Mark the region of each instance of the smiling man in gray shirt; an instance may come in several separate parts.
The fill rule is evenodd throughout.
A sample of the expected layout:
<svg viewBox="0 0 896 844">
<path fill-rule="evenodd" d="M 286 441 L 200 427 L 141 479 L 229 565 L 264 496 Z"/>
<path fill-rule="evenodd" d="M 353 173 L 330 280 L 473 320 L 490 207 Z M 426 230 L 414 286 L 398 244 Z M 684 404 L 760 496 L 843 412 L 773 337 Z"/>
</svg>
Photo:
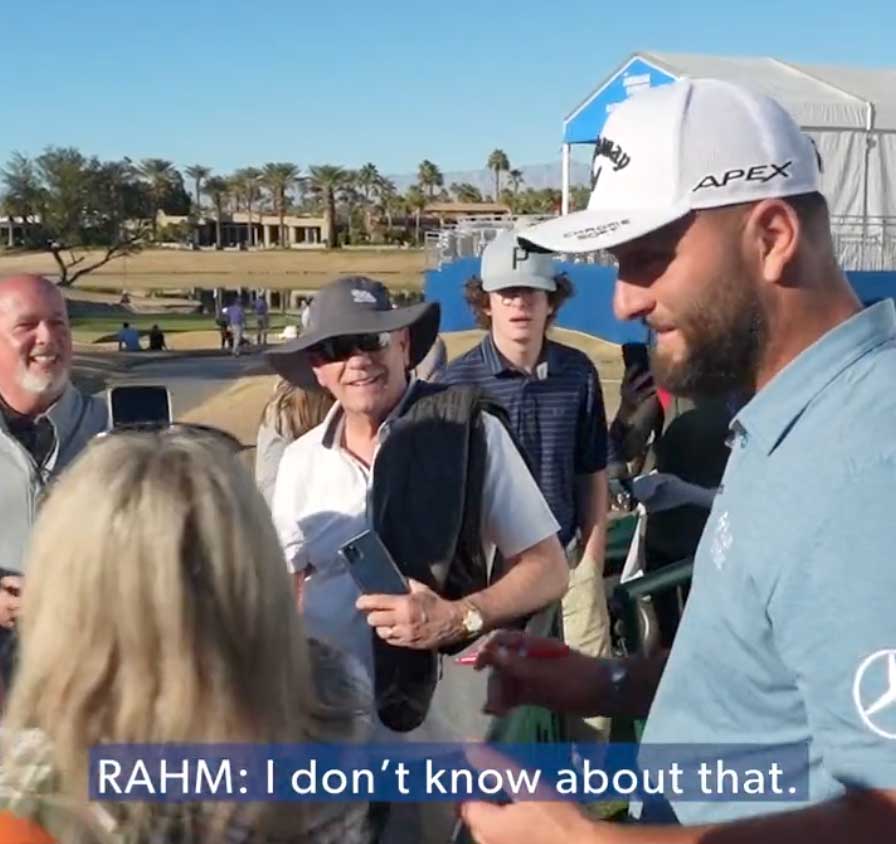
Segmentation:
<svg viewBox="0 0 896 844">
<path fill-rule="evenodd" d="M 108 415 L 104 401 L 83 395 L 69 380 L 72 361 L 72 342 L 65 300 L 56 286 L 41 276 L 25 274 L 0 279 L 0 675 L 8 681 L 11 668 L 7 653 L 18 613 L 23 582 L 23 558 L 41 496 L 47 483 L 73 459 L 92 436 L 108 427 Z"/>
</svg>

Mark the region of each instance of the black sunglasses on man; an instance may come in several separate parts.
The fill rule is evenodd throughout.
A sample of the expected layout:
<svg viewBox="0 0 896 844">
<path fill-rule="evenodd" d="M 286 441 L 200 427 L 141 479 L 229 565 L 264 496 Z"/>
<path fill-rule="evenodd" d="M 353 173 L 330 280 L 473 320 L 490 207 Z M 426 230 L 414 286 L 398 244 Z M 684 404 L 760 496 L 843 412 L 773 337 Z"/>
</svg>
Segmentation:
<svg viewBox="0 0 896 844">
<path fill-rule="evenodd" d="M 392 335 L 388 332 L 345 335 L 328 338 L 309 348 L 307 352 L 313 364 L 318 365 L 346 360 L 357 352 L 372 353 L 384 350 L 390 345 Z"/>
</svg>

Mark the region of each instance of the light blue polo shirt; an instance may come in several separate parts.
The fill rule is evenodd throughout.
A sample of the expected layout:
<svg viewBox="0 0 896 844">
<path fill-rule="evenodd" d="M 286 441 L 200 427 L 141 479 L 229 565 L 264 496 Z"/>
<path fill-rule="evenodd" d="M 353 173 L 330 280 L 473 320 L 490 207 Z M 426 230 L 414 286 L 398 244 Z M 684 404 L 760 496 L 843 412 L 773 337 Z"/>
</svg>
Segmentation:
<svg viewBox="0 0 896 844">
<path fill-rule="evenodd" d="M 847 783 L 870 788 L 896 788 L 896 398 L 896 309 L 889 299 L 870 307 L 834 329 L 797 357 L 743 408 L 732 423 L 732 453 L 696 556 L 692 591 L 642 739 L 646 743 L 749 743 L 779 745 L 808 741 L 810 803 L 841 796 Z M 681 824 L 702 824 L 796 808 L 795 804 L 695 803 L 669 801 Z"/>
</svg>

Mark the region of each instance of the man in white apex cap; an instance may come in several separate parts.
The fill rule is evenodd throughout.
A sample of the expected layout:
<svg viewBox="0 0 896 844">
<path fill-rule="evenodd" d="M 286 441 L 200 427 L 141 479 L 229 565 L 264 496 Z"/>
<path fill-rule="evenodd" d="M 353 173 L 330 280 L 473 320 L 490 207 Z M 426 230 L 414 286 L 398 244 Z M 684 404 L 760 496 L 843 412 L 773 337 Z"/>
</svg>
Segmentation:
<svg viewBox="0 0 896 844">
<path fill-rule="evenodd" d="M 601 661 L 578 654 L 547 660 L 520 658 L 520 634 L 500 634 L 479 657 L 478 668 L 494 667 L 487 708 L 498 713 L 525 702 L 585 714 L 648 716 L 639 762 L 649 767 L 651 746 L 674 743 L 681 747 L 666 757 L 692 773 L 707 756 L 740 773 L 740 793 L 711 777 L 707 789 L 682 794 L 667 782 L 662 794 L 633 801 L 638 826 L 591 822 L 570 803 L 466 804 L 462 815 L 480 844 L 574 842 L 739 842 L 835 844 L 891 840 L 896 823 L 896 569 L 893 563 L 892 503 L 896 495 L 896 309 L 890 299 L 864 309 L 837 264 L 815 146 L 778 103 L 738 86 L 713 80 L 684 80 L 636 95 L 613 111 L 596 143 L 593 192 L 587 210 L 529 229 L 523 247 L 574 252 L 610 249 L 619 264 L 614 305 L 618 317 L 644 320 L 653 331 L 652 370 L 658 383 L 678 395 L 745 392 L 752 397 L 731 423 L 731 456 L 697 552 L 691 594 L 669 655 Z M 750 765 L 749 746 L 760 752 L 766 774 L 747 800 L 743 788 Z M 770 761 L 785 771 L 775 786 Z"/>
</svg>

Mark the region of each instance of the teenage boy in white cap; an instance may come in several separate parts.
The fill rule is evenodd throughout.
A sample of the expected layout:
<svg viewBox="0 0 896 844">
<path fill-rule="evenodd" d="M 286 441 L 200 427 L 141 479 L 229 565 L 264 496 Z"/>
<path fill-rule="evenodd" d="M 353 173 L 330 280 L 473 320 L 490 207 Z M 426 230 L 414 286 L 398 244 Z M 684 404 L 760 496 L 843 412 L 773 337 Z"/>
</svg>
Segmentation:
<svg viewBox="0 0 896 844">
<path fill-rule="evenodd" d="M 656 336 L 651 369 L 660 385 L 683 395 L 743 390 L 753 396 L 733 420 L 730 459 L 697 553 L 690 597 L 669 659 L 594 660 L 577 654 L 552 660 L 526 660 L 514 655 L 514 636 L 499 636 L 480 658 L 480 666 L 495 665 L 487 707 L 498 712 L 523 702 L 588 713 L 648 715 L 644 743 L 803 745 L 808 791 L 802 802 L 685 802 L 670 794 L 635 809 L 645 827 L 587 821 L 571 803 L 466 804 L 463 815 L 480 844 L 586 842 L 742 842 L 835 844 L 891 840 L 896 820 L 896 568 L 893 564 L 892 503 L 896 495 L 896 309 L 890 300 L 863 309 L 836 261 L 826 203 L 820 192 L 821 162 L 811 141 L 778 103 L 738 86 L 713 80 L 685 80 L 638 94 L 613 111 L 599 137 L 589 209 L 528 230 L 529 247 L 571 252 L 610 249 L 619 263 L 614 307 L 619 317 L 645 320 Z"/>
<path fill-rule="evenodd" d="M 607 424 L 598 372 L 588 357 L 580 351 L 547 338 L 546 331 L 563 305 L 573 294 L 572 284 L 548 255 L 528 252 L 518 245 L 515 231 L 501 232 L 483 251 L 479 276 L 469 279 L 464 292 L 479 325 L 488 332 L 477 346 L 447 366 L 442 383 L 479 385 L 507 410 L 516 435 L 526 453 L 534 475 L 560 526 L 559 537 L 571 560 L 570 588 L 562 603 L 562 628 L 564 639 L 583 654 L 606 657 L 610 654 L 609 620 L 603 578 L 607 511 Z M 568 721 L 575 739 L 607 738 L 609 723 L 604 717 L 584 721 Z"/>
</svg>

